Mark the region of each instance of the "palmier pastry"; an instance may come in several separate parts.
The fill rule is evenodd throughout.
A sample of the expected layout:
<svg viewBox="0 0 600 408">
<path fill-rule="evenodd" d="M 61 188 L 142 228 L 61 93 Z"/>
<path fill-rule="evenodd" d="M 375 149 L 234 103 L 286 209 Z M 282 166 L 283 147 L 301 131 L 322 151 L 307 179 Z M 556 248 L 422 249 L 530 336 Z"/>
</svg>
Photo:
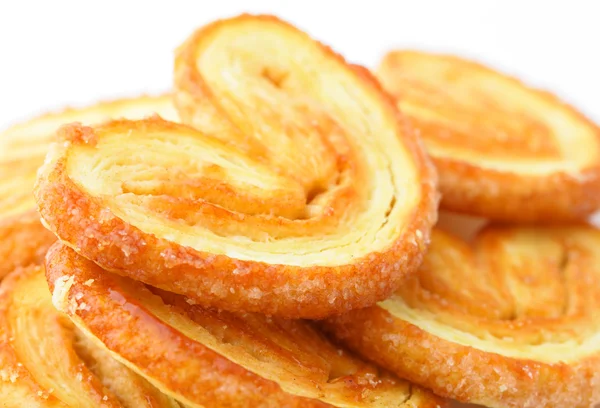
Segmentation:
<svg viewBox="0 0 600 408">
<path fill-rule="evenodd" d="M 72 122 L 99 123 L 108 119 L 121 117 L 140 118 L 158 113 L 166 118 L 176 120 L 177 116 L 170 97 L 145 97 L 107 102 L 80 109 L 69 109 L 59 113 L 48 114 L 10 128 L 0 134 L 0 257 L 3 261 L 0 267 L 0 279 L 18 266 L 25 266 L 42 260 L 47 249 L 56 238 L 41 225 L 32 192 L 38 168 L 42 165 L 49 146 L 55 135 L 56 130 L 63 124 Z"/>
<path fill-rule="evenodd" d="M 296 29 L 272 17 L 244 16 L 211 24 L 195 33 L 179 50 L 176 61 L 176 103 L 183 120 L 194 128 L 154 118 L 141 121 L 118 121 L 95 127 L 70 126 L 62 130 L 63 143 L 56 145 L 47 158 L 36 189 L 39 210 L 47 225 L 70 247 L 110 271 L 192 298 L 200 304 L 235 311 L 259 312 L 285 317 L 319 318 L 375 303 L 389 296 L 420 263 L 437 210 L 436 173 L 412 131 L 402 125 L 397 110 L 366 70 L 346 64 L 342 58 Z"/>
<path fill-rule="evenodd" d="M 182 296 L 145 286 L 140 282 L 108 273 L 63 244 L 57 243 L 48 250 L 46 269 L 47 279 L 53 293 L 53 304 L 68 316 L 96 344 L 108 350 L 112 356 L 145 378 L 167 394 L 191 407 L 232 408 L 253 407 L 375 407 L 387 408 L 404 407 L 443 407 L 445 402 L 420 388 L 398 379 L 352 356 L 329 341 L 308 322 L 289 320 L 250 313 L 234 314 L 203 309 Z"/>
<path fill-rule="evenodd" d="M 455 57 L 408 51 L 396 51 L 388 54 L 379 67 L 378 74 L 385 88 L 396 97 L 401 112 L 410 118 L 422 137 L 439 171 L 442 197 L 441 207 L 448 210 L 482 216 L 502 221 L 561 221 L 584 218 L 600 207 L 600 131 L 597 126 L 574 109 L 547 92 L 533 89 L 516 80 L 478 64 Z"/>
<path fill-rule="evenodd" d="M 67 318 L 53 307 L 51 297 L 42 268 L 33 266 L 10 273 L 0 286 L 0 406 L 7 408 L 60 408 L 72 407 L 77 408 L 114 408 L 118 407 L 139 408 L 146 407 L 175 408 L 180 406 L 176 401 L 162 393 L 147 381 L 116 361 L 103 349 L 96 346 L 81 334 Z M 79 307 L 86 307 L 80 302 Z"/>
<path fill-rule="evenodd" d="M 390 298 L 374 307 L 351 312 L 328 321 L 327 328 L 350 347 L 402 377 L 431 389 L 437 394 L 490 407 L 516 407 L 577 408 L 590 407 L 600 401 L 600 284 L 600 231 L 587 226 L 527 228 L 488 226 L 478 234 L 470 246 L 450 234 L 434 230 L 430 250 L 419 273 Z"/>
</svg>

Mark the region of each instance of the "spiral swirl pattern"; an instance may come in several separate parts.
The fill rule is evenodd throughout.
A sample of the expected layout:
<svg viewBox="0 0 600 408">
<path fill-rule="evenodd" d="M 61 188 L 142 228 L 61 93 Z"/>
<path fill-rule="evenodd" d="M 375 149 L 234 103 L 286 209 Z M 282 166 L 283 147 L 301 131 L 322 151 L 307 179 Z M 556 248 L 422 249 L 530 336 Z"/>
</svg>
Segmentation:
<svg viewBox="0 0 600 408">
<path fill-rule="evenodd" d="M 288 317 L 318 318 L 371 304 L 388 296 L 420 262 L 436 212 L 435 172 L 410 129 L 402 125 L 398 112 L 366 70 L 348 65 L 343 59 L 291 26 L 271 17 L 244 16 L 203 27 L 179 48 L 176 63 L 176 104 L 183 121 L 194 127 L 179 125 L 156 118 L 140 121 L 117 121 L 92 128 L 72 126 L 63 130 L 62 138 L 67 142 L 54 147 L 41 174 L 36 192 L 40 212 L 47 225 L 67 244 L 106 269 L 191 298 L 201 304 L 233 311 L 254 311 Z"/>
<path fill-rule="evenodd" d="M 397 98 L 398 107 L 412 122 L 419 131 L 439 171 L 442 200 L 441 207 L 449 210 L 505 221 L 564 221 L 584 218 L 600 207 L 600 128 L 580 113 L 550 93 L 531 88 L 517 80 L 476 63 L 456 57 L 409 51 L 394 51 L 385 56 L 378 70 L 378 76 L 385 88 Z"/>
<path fill-rule="evenodd" d="M 597 312 L 600 305 L 600 259 L 597 249 L 600 245 L 600 231 L 588 226 L 556 227 L 515 227 L 487 226 L 470 244 L 442 231 L 434 231 L 431 248 L 419 273 L 389 299 L 372 308 L 357 311 L 329 321 L 329 329 L 354 349 L 394 371 L 400 376 L 432 389 L 438 394 L 491 407 L 589 407 L 600 401 L 600 319 Z"/>
</svg>

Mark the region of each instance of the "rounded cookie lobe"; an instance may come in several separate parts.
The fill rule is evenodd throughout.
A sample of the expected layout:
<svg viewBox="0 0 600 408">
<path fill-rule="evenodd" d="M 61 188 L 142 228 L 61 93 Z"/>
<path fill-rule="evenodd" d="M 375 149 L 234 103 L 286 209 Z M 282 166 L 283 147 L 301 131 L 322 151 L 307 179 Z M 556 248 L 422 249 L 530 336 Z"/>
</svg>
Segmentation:
<svg viewBox="0 0 600 408">
<path fill-rule="evenodd" d="M 149 287 L 133 280 L 108 273 L 58 242 L 48 252 L 46 268 L 47 279 L 53 293 L 54 305 L 63 312 L 98 345 L 108 350 L 116 359 L 143 376 L 162 391 L 189 406 L 224 407 L 341 407 L 430 408 L 447 406 L 443 400 L 418 387 L 396 378 L 354 357 L 342 348 L 335 346 L 307 321 L 289 320 L 250 313 L 234 314 L 228 312 L 208 310 L 194 304 L 192 300 L 172 293 Z"/>
<path fill-rule="evenodd" d="M 378 70 L 378 76 L 384 86 L 397 100 L 398 106 L 419 132 L 440 174 L 441 208 L 448 210 L 511 222 L 563 221 L 583 219 L 600 207 L 600 128 L 580 113 L 549 93 L 531 88 L 519 81 L 477 63 L 452 56 L 412 51 L 393 51 L 385 56 Z"/>
<path fill-rule="evenodd" d="M 600 303 L 600 260 L 597 249 L 600 245 L 600 231 L 585 225 L 560 227 L 527 227 L 487 226 L 469 244 L 450 234 L 435 229 L 429 252 L 418 274 L 390 298 L 374 306 L 329 319 L 324 327 L 349 347 L 399 375 L 449 398 L 495 407 L 589 407 L 600 401 L 600 378 L 597 368 L 600 361 L 600 321 L 598 314 Z"/>
<path fill-rule="evenodd" d="M 0 258 L 4 260 L 0 267 L 0 278 L 18 267 L 36 264 L 42 261 L 47 249 L 57 238 L 41 225 L 36 209 L 36 205 L 32 191 L 35 183 L 37 169 L 44 163 L 44 158 L 51 143 L 56 140 L 55 135 L 60 126 L 74 122 L 81 122 L 86 124 L 99 123 L 112 118 L 141 118 L 155 114 L 177 121 L 177 116 L 170 96 L 142 97 L 104 102 L 87 107 L 66 109 L 61 112 L 47 114 L 13 126 L 0 133 Z"/>
<path fill-rule="evenodd" d="M 95 346 L 77 330 L 71 322 L 54 308 L 42 267 L 32 266 L 27 268 L 15 270 L 0 284 L 0 400 L 5 408 L 37 407 L 42 408 L 93 407 L 112 408 L 178 408 L 180 404 L 159 391 L 142 378 L 111 358 L 105 351 Z M 79 306 L 85 308 L 80 302 Z"/>
<path fill-rule="evenodd" d="M 190 298 L 203 305 L 231 311 L 259 312 L 290 318 L 320 318 L 372 304 L 389 296 L 421 262 L 436 215 L 437 196 L 435 171 L 411 129 L 403 124 L 394 104 L 365 69 L 346 64 L 342 58 L 297 29 L 272 17 L 244 16 L 214 23 L 197 31 L 178 50 L 175 65 L 175 103 L 186 127 L 156 118 L 139 121 L 117 121 L 94 127 L 70 126 L 61 131 L 66 144 L 56 145 L 40 174 L 35 194 L 44 223 L 65 243 L 105 269 Z"/>
</svg>

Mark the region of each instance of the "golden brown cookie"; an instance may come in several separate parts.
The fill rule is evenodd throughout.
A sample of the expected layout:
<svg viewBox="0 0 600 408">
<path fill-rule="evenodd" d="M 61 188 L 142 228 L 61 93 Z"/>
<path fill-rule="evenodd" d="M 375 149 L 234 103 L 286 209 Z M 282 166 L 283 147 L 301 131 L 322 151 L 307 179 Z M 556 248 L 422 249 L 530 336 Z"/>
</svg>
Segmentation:
<svg viewBox="0 0 600 408">
<path fill-rule="evenodd" d="M 492 407 L 516 407 L 577 408 L 590 407 L 600 401 L 600 255 L 600 230 L 585 226 L 524 228 L 488 226 L 469 244 L 447 233 L 434 231 L 431 246 L 420 272 L 390 298 L 374 307 L 355 311 L 329 320 L 326 327 L 346 344 L 366 357 L 390 369 L 401 377 L 431 389 L 439 395 Z"/>
<path fill-rule="evenodd" d="M 372 304 L 389 296 L 420 263 L 437 213 L 436 173 L 412 131 L 402 124 L 396 108 L 366 70 L 346 64 L 342 58 L 297 29 L 273 17 L 243 16 L 213 23 L 197 31 L 179 50 L 176 61 L 176 103 L 183 120 L 194 128 L 157 119 L 138 121 L 117 121 L 94 127 L 71 126 L 62 130 L 63 143 L 54 146 L 39 177 L 36 194 L 41 215 L 50 228 L 69 246 L 108 270 L 191 298 L 201 304 L 233 311 L 259 312 L 291 318 L 319 318 Z"/>
<path fill-rule="evenodd" d="M 60 243 L 56 243 L 48 252 L 46 268 L 47 278 L 53 293 L 53 303 L 99 346 L 105 348 L 119 361 L 146 378 L 164 392 L 189 406 L 218 408 L 303 407 L 441 408 L 446 406 L 444 401 L 418 387 L 396 378 L 358 359 L 329 341 L 308 322 L 288 320 L 251 313 L 233 314 L 223 311 L 210 311 L 193 304 L 192 300 L 164 291 L 147 287 L 133 280 L 108 273 Z"/>
<path fill-rule="evenodd" d="M 144 379 L 113 359 L 106 351 L 96 346 L 81 334 L 67 318 L 53 307 L 51 297 L 42 268 L 33 266 L 12 272 L 0 285 L 0 406 L 7 408 L 68 408 L 96 408 L 176 408 L 181 407 L 176 401 L 162 393 Z"/>
<path fill-rule="evenodd" d="M 62 124 L 76 122 L 99 123 L 112 118 L 141 118 L 157 113 L 168 119 L 177 120 L 177 116 L 169 95 L 158 97 L 142 97 L 101 103 L 83 108 L 65 110 L 59 113 L 51 113 L 14 126 L 0 133 L 0 259 L 4 260 L 0 267 L 0 279 L 5 275 L 17 267 L 36 263 L 41 261 L 47 249 L 55 241 L 56 237 L 41 225 L 32 192 L 38 168 L 42 165 L 50 143 L 54 140 L 55 133 Z"/>
<path fill-rule="evenodd" d="M 409 117 L 421 136 L 438 169 L 443 209 L 505 221 L 561 221 L 585 218 L 600 207 L 600 129 L 580 113 L 550 93 L 531 88 L 519 81 L 482 65 L 456 57 L 412 51 L 394 51 L 385 56 L 378 70 L 378 76 L 385 88 L 396 98 L 401 112 Z"/>
</svg>

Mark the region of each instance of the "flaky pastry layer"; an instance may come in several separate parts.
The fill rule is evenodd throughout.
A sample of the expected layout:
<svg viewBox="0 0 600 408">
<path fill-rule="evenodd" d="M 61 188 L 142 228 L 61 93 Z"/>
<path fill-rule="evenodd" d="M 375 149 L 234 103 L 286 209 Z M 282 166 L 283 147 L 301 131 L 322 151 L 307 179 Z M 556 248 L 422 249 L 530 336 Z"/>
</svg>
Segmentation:
<svg viewBox="0 0 600 408">
<path fill-rule="evenodd" d="M 20 124 L 15 125 L 0 133 L 0 258 L 4 260 L 0 267 L 0 278 L 20 266 L 25 266 L 41 261 L 48 247 L 57 239 L 40 224 L 32 191 L 38 168 L 42 165 L 51 142 L 56 140 L 55 134 L 59 127 L 67 123 L 78 122 L 86 124 L 100 123 L 109 119 L 120 118 L 141 118 L 155 114 L 174 120 L 178 118 L 170 96 L 143 97 L 105 102 L 82 108 L 68 109 L 58 113 L 50 113 Z"/>
<path fill-rule="evenodd" d="M 385 88 L 396 98 L 400 109 L 418 130 L 439 171 L 443 209 L 505 221 L 562 221 L 584 218 L 600 207 L 600 129 L 580 113 L 549 93 L 531 88 L 516 80 L 482 65 L 456 57 L 411 51 L 394 51 L 385 56 L 378 70 L 378 76 Z"/>
<path fill-rule="evenodd" d="M 100 346 L 106 348 L 115 358 L 143 376 L 165 393 L 189 406 L 218 408 L 267 407 L 415 407 L 444 407 L 445 402 L 420 388 L 398 379 L 358 359 L 329 341 L 309 323 L 249 313 L 235 314 L 207 310 L 196 305 L 190 299 L 157 289 L 151 289 L 138 282 L 109 273 L 58 242 L 48 252 L 46 268 L 47 279 L 53 293 L 54 306 L 69 316 L 74 323 Z"/>
<path fill-rule="evenodd" d="M 404 126 L 393 103 L 366 70 L 346 64 L 342 58 L 297 29 L 272 17 L 243 16 L 210 24 L 196 32 L 179 48 L 175 64 L 176 104 L 183 121 L 194 127 L 175 124 L 157 118 L 140 121 L 117 121 L 91 128 L 73 125 L 61 132 L 66 143 L 54 146 L 41 173 L 36 192 L 39 209 L 46 223 L 65 243 L 108 270 L 189 297 L 202 304 L 233 311 L 259 312 L 288 317 L 318 318 L 372 304 L 389 296 L 420 263 L 437 210 L 436 173 L 411 129 Z"/>
<path fill-rule="evenodd" d="M 115 360 L 104 350 L 95 346 L 77 330 L 67 318 L 53 307 L 51 297 L 42 268 L 34 266 L 12 272 L 0 285 L 0 406 L 7 408 L 65 408 L 69 407 L 110 408 L 176 408 L 181 407 L 176 401 L 163 394 L 145 380 Z M 86 308 L 81 301 L 79 307 Z"/>
<path fill-rule="evenodd" d="M 418 274 L 390 298 L 374 307 L 349 313 L 328 321 L 327 328 L 353 349 L 401 376 L 431 389 L 439 395 L 492 407 L 590 407 L 600 401 L 600 326 L 600 262 L 600 231 L 587 226 L 525 228 L 487 226 L 469 244 L 447 233 L 434 231 L 431 247 Z"/>
</svg>

